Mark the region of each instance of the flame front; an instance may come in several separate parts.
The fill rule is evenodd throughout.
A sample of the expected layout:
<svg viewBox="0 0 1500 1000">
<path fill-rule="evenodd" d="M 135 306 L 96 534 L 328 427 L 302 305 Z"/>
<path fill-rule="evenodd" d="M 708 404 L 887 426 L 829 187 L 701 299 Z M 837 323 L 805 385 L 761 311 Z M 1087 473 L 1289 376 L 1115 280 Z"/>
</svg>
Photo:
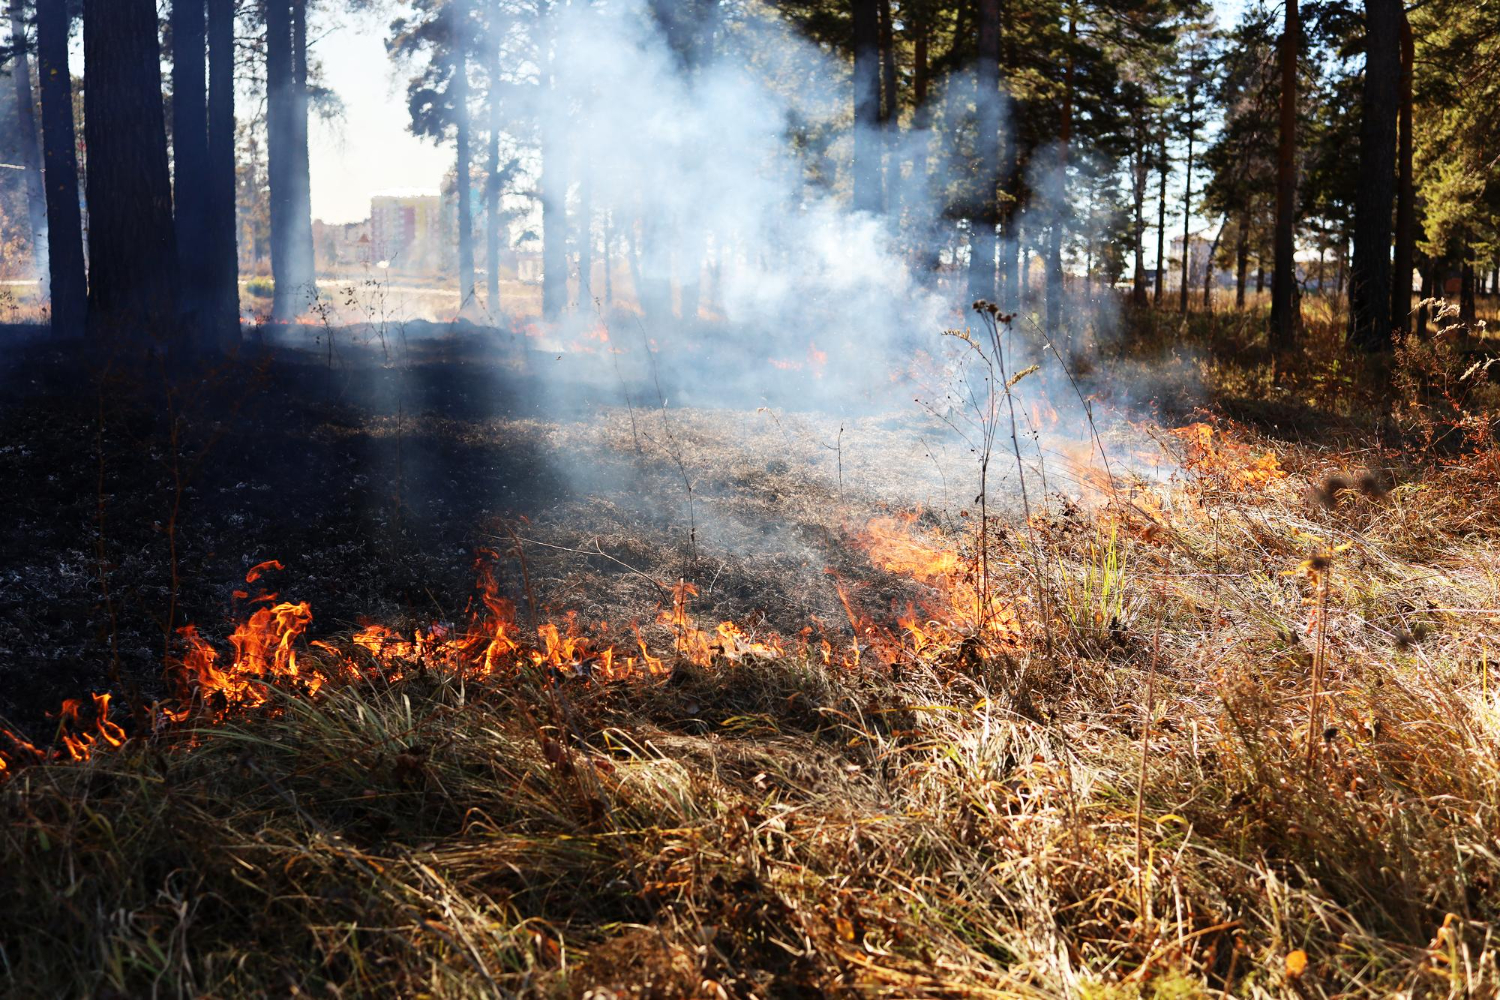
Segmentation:
<svg viewBox="0 0 1500 1000">
<path fill-rule="evenodd" d="M 311 699 L 330 686 L 360 680 L 396 683 L 414 671 L 436 671 L 473 680 L 510 677 L 538 669 L 548 681 L 612 682 L 661 676 L 684 664 L 703 668 L 728 667 L 757 657 L 812 656 L 827 665 L 859 668 L 863 649 L 887 667 L 913 651 L 919 655 L 979 630 L 986 643 L 1019 643 L 1020 629 L 1013 609 L 987 594 L 981 575 L 957 550 L 921 540 L 914 533 L 914 517 L 871 520 L 859 541 L 873 565 L 917 581 L 935 593 L 919 617 L 913 605 L 897 620 L 911 647 L 860 609 L 842 580 L 833 579 L 855 635 L 853 643 L 836 645 L 809 625 L 790 646 L 774 633 L 757 636 L 733 620 L 701 628 L 689 610 L 698 588 L 683 579 L 671 588 L 671 606 L 658 612 L 654 624 L 672 634 L 671 655 L 657 655 L 639 624 L 629 624 L 630 644 L 617 649 L 606 621 L 586 629 L 575 614 L 537 625 L 530 640 L 517 622 L 514 604 L 503 596 L 495 574 L 499 553 L 482 549 L 476 560 L 476 591 L 462 625 L 438 622 L 404 631 L 377 623 L 366 624 L 345 643 L 306 638 L 314 618 L 308 602 L 280 601 L 275 591 L 234 592 L 254 608 L 227 638 L 227 651 L 204 638 L 193 624 L 178 629 L 178 653 L 168 667 L 171 699 L 149 706 L 150 726 L 158 731 L 195 720 L 214 725 L 239 712 L 276 711 L 273 690 Z M 0 728 L 0 780 L 21 765 L 56 760 L 87 760 L 99 749 L 121 747 L 128 735 L 110 716 L 110 693 L 65 701 L 58 712 L 54 749 L 42 750 L 15 733 Z M 248 586 L 282 565 L 272 561 L 254 566 L 244 577 Z"/>
</svg>

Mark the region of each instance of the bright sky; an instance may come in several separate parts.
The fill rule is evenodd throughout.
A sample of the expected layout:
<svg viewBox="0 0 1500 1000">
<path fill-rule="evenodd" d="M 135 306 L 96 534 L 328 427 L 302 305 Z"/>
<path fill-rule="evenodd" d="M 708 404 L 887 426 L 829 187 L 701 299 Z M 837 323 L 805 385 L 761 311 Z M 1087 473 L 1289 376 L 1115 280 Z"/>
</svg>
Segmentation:
<svg viewBox="0 0 1500 1000">
<path fill-rule="evenodd" d="M 368 218 L 371 195 L 390 188 L 438 188 L 453 159 L 451 144 L 440 147 L 409 133 L 404 73 L 400 78 L 384 47 L 387 24 L 381 19 L 341 16 L 311 26 L 310 57 L 322 63 L 325 81 L 345 103 L 344 119 L 328 124 L 315 118 L 310 127 L 311 190 L 313 216 L 334 224 Z"/>
</svg>

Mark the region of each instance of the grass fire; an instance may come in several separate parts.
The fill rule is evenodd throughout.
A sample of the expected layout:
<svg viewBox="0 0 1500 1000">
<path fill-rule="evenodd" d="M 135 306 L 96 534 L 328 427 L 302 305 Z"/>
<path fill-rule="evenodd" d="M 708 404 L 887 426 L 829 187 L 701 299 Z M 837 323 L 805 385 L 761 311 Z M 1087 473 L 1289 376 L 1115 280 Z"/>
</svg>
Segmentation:
<svg viewBox="0 0 1500 1000">
<path fill-rule="evenodd" d="M 0 997 L 1075 998 L 1500 998 L 1500 352 L 1490 328 L 1500 287 L 1494 12 L 1480 5 L 1107 3 L 665 0 L 9 0 L 0 115 Z"/>
</svg>

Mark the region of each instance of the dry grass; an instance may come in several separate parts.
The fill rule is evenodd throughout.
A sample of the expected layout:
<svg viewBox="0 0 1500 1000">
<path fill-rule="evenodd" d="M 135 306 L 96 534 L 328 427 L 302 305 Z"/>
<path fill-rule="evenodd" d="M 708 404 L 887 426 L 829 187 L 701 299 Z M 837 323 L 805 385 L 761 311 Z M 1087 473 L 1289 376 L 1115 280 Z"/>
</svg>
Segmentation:
<svg viewBox="0 0 1500 1000">
<path fill-rule="evenodd" d="M 681 665 L 653 680 L 600 685 L 525 669 L 479 684 L 433 670 L 330 688 L 313 701 L 280 691 L 269 706 L 214 727 L 167 733 L 78 765 L 28 766 L 0 789 L 0 985 L 17 995 L 320 995 L 666 997 L 845 995 L 1167 997 L 1497 996 L 1495 926 L 1500 914 L 1500 702 L 1490 671 L 1500 644 L 1500 493 L 1492 443 L 1473 433 L 1435 444 L 1422 428 L 1455 418 L 1437 384 L 1448 362 L 1432 352 L 1403 359 L 1405 394 L 1393 420 L 1361 423 L 1360 388 L 1319 413 L 1339 433 L 1289 442 L 1221 419 L 1215 434 L 1156 432 L 1181 474 L 1148 482 L 1054 463 L 1051 481 L 1083 484 L 1038 506 L 1032 532 L 1008 530 L 992 545 L 998 594 L 1032 595 L 1032 554 L 1040 557 L 1046 616 L 1029 595 L 1014 598 L 1026 641 L 1003 644 L 973 633 L 924 647 L 908 636 L 895 666 L 827 667 L 817 655 Z M 1204 385 L 1206 406 L 1275 379 L 1285 410 L 1300 412 L 1329 391 L 1329 359 L 1272 375 L 1250 364 L 1204 364 L 1208 348 L 1182 346 L 1176 371 Z M 739 472 L 693 415 L 676 429 L 690 452 L 731 479 Z M 1462 420 L 1492 420 L 1490 388 L 1465 396 Z M 802 524 L 837 521 L 826 483 Z M 765 490 L 799 490 L 795 470 L 782 470 Z M 754 520 L 753 495 L 733 520 Z"/>
</svg>

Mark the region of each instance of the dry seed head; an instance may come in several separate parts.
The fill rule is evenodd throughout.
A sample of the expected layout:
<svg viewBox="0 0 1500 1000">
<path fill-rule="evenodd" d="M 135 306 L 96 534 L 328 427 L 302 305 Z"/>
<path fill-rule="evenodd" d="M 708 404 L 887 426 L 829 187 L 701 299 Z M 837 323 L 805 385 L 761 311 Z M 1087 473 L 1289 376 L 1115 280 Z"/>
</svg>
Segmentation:
<svg viewBox="0 0 1500 1000">
<path fill-rule="evenodd" d="M 1372 499 L 1382 499 L 1389 491 L 1389 486 L 1384 476 L 1373 470 L 1368 470 L 1360 476 L 1357 484 L 1360 492 Z"/>
<path fill-rule="evenodd" d="M 1336 506 L 1339 493 L 1350 489 L 1350 483 L 1340 475 L 1330 475 L 1323 484 L 1313 490 L 1313 497 L 1320 505 L 1331 509 Z"/>
</svg>

